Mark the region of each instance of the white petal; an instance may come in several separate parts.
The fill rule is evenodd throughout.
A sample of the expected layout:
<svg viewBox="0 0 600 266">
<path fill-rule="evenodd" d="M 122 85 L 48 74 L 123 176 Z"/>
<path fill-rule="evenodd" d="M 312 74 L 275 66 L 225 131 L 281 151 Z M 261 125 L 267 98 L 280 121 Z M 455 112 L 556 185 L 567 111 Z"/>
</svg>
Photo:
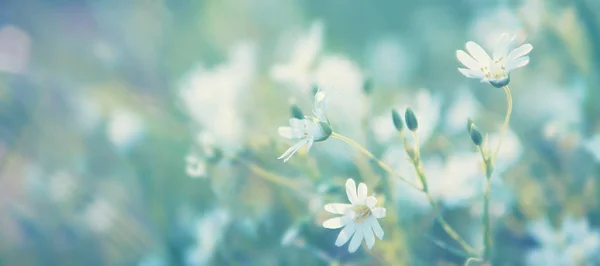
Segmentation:
<svg viewBox="0 0 600 266">
<path fill-rule="evenodd" d="M 336 214 L 345 214 L 346 210 L 352 206 L 351 204 L 333 203 L 331 204 L 326 204 L 324 207 L 325 210 L 331 213 Z"/>
<path fill-rule="evenodd" d="M 484 73 L 480 71 L 467 69 L 462 68 L 458 68 L 459 71 L 465 76 L 469 78 L 473 78 L 480 79 L 484 78 Z"/>
<path fill-rule="evenodd" d="M 378 220 L 373 217 L 374 218 L 368 219 L 371 221 L 369 221 L 373 230 L 373 231 L 377 237 L 381 240 L 383 239 L 384 233 L 378 221 Z"/>
<path fill-rule="evenodd" d="M 375 197 L 371 196 L 366 198 L 366 203 L 367 207 L 370 207 L 368 208 L 373 209 L 377 203 L 377 199 Z"/>
<path fill-rule="evenodd" d="M 529 62 L 530 61 L 529 56 L 525 56 L 517 59 L 508 61 L 507 66 L 507 71 L 509 71 L 509 72 L 515 69 L 526 66 Z"/>
<path fill-rule="evenodd" d="M 359 202 L 364 202 L 366 200 L 367 196 L 367 188 L 366 184 L 362 183 L 360 183 L 358 187 L 358 193 L 357 198 Z"/>
<path fill-rule="evenodd" d="M 493 55 L 493 59 L 496 60 L 506 55 L 507 47 L 508 42 L 511 36 L 507 33 L 503 33 L 499 38 L 494 49 Z"/>
<path fill-rule="evenodd" d="M 304 128 L 305 122 L 307 122 L 303 119 L 291 118 L 289 120 L 290 126 L 294 129 L 298 129 L 302 131 Z"/>
<path fill-rule="evenodd" d="M 476 61 L 477 61 L 481 64 L 485 64 L 489 62 L 491 60 L 489 56 L 482 47 L 477 44 L 477 43 L 470 41 L 466 43 L 466 47 L 468 51 Z"/>
<path fill-rule="evenodd" d="M 374 246 L 375 242 L 375 238 L 373 232 L 371 228 L 371 224 L 369 223 L 364 223 L 362 226 L 364 237 L 369 250 Z"/>
<path fill-rule="evenodd" d="M 345 224 L 342 218 L 343 217 L 336 217 L 327 220 L 323 222 L 323 227 L 330 229 L 337 229 L 343 227 Z"/>
<path fill-rule="evenodd" d="M 307 152 L 309 152 L 314 142 L 314 137 L 310 137 L 307 141 L 306 153 Z"/>
<path fill-rule="evenodd" d="M 287 150 L 279 157 L 276 159 L 284 159 L 284 162 L 286 162 L 306 143 L 306 140 L 301 140 Z"/>
<path fill-rule="evenodd" d="M 291 127 L 279 127 L 278 130 L 278 134 L 283 137 L 286 138 L 291 139 L 295 138 L 294 133 L 293 135 L 294 131 Z"/>
<path fill-rule="evenodd" d="M 355 223 L 348 223 L 341 231 L 338 236 L 336 240 L 335 245 L 339 247 L 347 243 L 351 236 L 355 233 L 356 225 Z"/>
<path fill-rule="evenodd" d="M 525 44 L 521 46 L 512 51 L 511 52 L 508 57 L 508 60 L 513 60 L 526 55 L 530 52 L 533 48 L 531 44 Z"/>
<path fill-rule="evenodd" d="M 386 215 L 386 209 L 382 207 L 372 208 L 372 213 L 377 219 L 384 218 Z"/>
<path fill-rule="evenodd" d="M 348 251 L 351 253 L 355 252 L 360 246 L 364 237 L 364 233 L 361 227 L 363 226 L 358 224 L 356 230 L 348 247 Z"/>
<path fill-rule="evenodd" d="M 481 68 L 481 64 L 478 62 L 472 57 L 465 52 L 461 50 L 457 50 L 456 52 L 456 56 L 457 58 L 463 65 L 472 70 L 478 70 Z M 485 64 L 485 62 L 482 63 Z"/>
<path fill-rule="evenodd" d="M 346 190 L 347 196 L 350 202 L 353 204 L 356 202 L 357 202 L 357 198 L 356 185 L 354 180 L 352 179 L 348 179 L 345 186 L 346 186 Z"/>
</svg>

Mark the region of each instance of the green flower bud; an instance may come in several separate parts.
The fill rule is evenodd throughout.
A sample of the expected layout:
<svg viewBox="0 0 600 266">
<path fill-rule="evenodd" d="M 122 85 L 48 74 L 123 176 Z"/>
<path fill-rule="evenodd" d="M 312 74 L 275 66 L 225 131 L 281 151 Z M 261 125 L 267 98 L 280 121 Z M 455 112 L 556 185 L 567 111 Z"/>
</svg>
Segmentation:
<svg viewBox="0 0 600 266">
<path fill-rule="evenodd" d="M 407 108 L 405 114 L 405 119 L 407 127 L 412 131 L 416 131 L 418 128 L 418 122 L 416 117 L 413 111 L 409 108 Z"/>
<path fill-rule="evenodd" d="M 394 109 L 392 109 L 392 120 L 394 125 L 396 129 L 400 132 L 402 131 L 404 127 L 404 123 L 400 114 Z"/>
<path fill-rule="evenodd" d="M 324 134 L 324 136 L 323 137 L 319 139 L 315 139 L 316 143 L 317 142 L 323 141 L 329 138 L 332 133 L 332 131 L 331 126 L 327 123 L 323 122 L 319 122 L 319 126 L 320 126 L 322 131 Z"/>
<path fill-rule="evenodd" d="M 470 135 L 471 138 L 473 142 L 476 146 L 480 146 L 482 143 L 483 138 L 481 134 L 477 128 L 477 127 L 473 125 L 471 128 Z"/>
<path fill-rule="evenodd" d="M 473 120 L 472 120 L 469 118 L 467 122 L 467 132 L 470 132 L 471 130 L 471 128 L 474 124 Z"/>
<path fill-rule="evenodd" d="M 302 111 L 296 104 L 292 104 L 290 108 L 292 117 L 295 118 L 300 119 L 304 119 L 304 115 Z"/>
</svg>

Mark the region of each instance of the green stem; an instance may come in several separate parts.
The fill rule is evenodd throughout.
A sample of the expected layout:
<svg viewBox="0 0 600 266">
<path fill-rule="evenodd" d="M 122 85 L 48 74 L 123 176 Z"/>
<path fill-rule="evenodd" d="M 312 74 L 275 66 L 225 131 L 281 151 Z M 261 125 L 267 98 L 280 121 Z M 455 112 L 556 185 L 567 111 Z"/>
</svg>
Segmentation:
<svg viewBox="0 0 600 266">
<path fill-rule="evenodd" d="M 254 163 L 244 160 L 240 158 L 233 158 L 234 160 L 239 162 L 246 166 L 251 172 L 260 177 L 268 181 L 281 186 L 286 187 L 292 190 L 298 190 L 301 185 L 299 182 L 281 176 L 275 173 L 270 172 Z"/>
<path fill-rule="evenodd" d="M 366 156 L 373 160 L 383 169 L 390 174 L 398 178 L 411 186 L 419 191 L 423 191 L 423 189 L 417 185 L 409 181 L 398 174 L 388 165 L 376 157 L 370 152 L 352 139 L 348 138 L 334 132 L 331 135 L 331 137 L 336 138 L 349 144 L 353 146 Z"/>
<path fill-rule="evenodd" d="M 507 111 L 504 122 L 501 132 L 499 141 L 493 156 L 491 157 L 492 163 L 495 162 L 505 135 L 508 128 L 509 123 L 512 111 L 512 97 L 509 86 L 504 86 L 505 94 L 506 92 L 507 102 Z"/>
<path fill-rule="evenodd" d="M 486 181 L 486 185 L 484 197 L 483 214 L 483 221 L 484 227 L 483 231 L 484 243 L 484 258 L 489 261 L 491 261 L 492 240 L 491 231 L 491 226 L 489 217 L 490 217 L 489 211 L 489 207 L 490 181 L 489 177 Z"/>
</svg>

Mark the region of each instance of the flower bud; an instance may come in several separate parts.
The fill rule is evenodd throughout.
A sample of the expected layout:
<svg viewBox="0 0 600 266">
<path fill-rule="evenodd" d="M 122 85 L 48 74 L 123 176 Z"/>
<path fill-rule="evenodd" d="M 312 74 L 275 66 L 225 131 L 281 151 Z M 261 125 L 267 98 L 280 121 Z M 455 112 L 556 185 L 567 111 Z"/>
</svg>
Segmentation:
<svg viewBox="0 0 600 266">
<path fill-rule="evenodd" d="M 292 104 L 290 108 L 292 117 L 295 118 L 300 119 L 304 119 L 304 115 L 302 111 L 296 104 Z"/>
<path fill-rule="evenodd" d="M 480 132 L 471 119 L 469 119 L 468 122 L 469 132 L 471 139 L 476 146 L 480 146 L 482 144 L 483 138 Z"/>
<path fill-rule="evenodd" d="M 407 108 L 405 114 L 405 119 L 407 127 L 412 131 L 416 131 L 418 128 L 418 122 L 416 117 L 413 111 L 409 108 Z"/>
<path fill-rule="evenodd" d="M 404 127 L 404 123 L 400 114 L 394 109 L 392 109 L 392 120 L 394 125 L 396 129 L 400 132 L 402 131 Z"/>
<path fill-rule="evenodd" d="M 322 138 L 316 139 L 314 140 L 317 142 L 323 141 L 329 138 L 332 133 L 332 131 L 331 126 L 327 123 L 323 122 L 319 122 L 319 125 L 323 133 L 324 134 Z"/>
</svg>

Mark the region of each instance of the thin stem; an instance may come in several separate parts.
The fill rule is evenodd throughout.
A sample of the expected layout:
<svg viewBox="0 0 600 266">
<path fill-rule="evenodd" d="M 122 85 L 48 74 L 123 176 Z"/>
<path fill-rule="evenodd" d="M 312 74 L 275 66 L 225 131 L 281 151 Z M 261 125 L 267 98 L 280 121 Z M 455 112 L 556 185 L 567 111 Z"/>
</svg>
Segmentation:
<svg viewBox="0 0 600 266">
<path fill-rule="evenodd" d="M 486 186 L 484 195 L 483 216 L 483 222 L 484 226 L 483 230 L 484 244 L 484 258 L 491 262 L 492 239 L 491 234 L 491 229 L 489 209 L 489 199 L 491 178 L 486 179 Z"/>
<path fill-rule="evenodd" d="M 498 154 L 505 135 L 508 128 L 509 123 L 512 111 L 512 98 L 511 94 L 510 89 L 508 86 L 504 86 L 505 94 L 506 92 L 507 102 L 507 111 L 501 133 L 499 141 L 493 156 L 491 159 L 493 164 L 496 159 Z"/>
<path fill-rule="evenodd" d="M 412 131 L 414 137 L 415 147 L 415 155 L 417 160 L 420 160 L 420 148 L 418 134 L 417 136 L 416 131 Z"/>
<path fill-rule="evenodd" d="M 347 143 L 353 146 L 366 156 L 373 160 L 377 162 L 380 167 L 392 175 L 398 178 L 408 184 L 412 187 L 420 191 L 423 191 L 423 189 L 417 185 L 409 181 L 398 174 L 388 165 L 376 157 L 370 152 L 352 139 L 351 139 L 336 133 L 334 131 L 331 136 Z"/>
<path fill-rule="evenodd" d="M 239 158 L 234 159 L 243 164 L 252 172 L 256 175 L 266 180 L 271 182 L 288 188 L 294 190 L 300 189 L 300 183 L 297 182 L 288 178 L 283 177 L 277 174 L 271 172 L 251 162 L 249 162 Z"/>
</svg>

